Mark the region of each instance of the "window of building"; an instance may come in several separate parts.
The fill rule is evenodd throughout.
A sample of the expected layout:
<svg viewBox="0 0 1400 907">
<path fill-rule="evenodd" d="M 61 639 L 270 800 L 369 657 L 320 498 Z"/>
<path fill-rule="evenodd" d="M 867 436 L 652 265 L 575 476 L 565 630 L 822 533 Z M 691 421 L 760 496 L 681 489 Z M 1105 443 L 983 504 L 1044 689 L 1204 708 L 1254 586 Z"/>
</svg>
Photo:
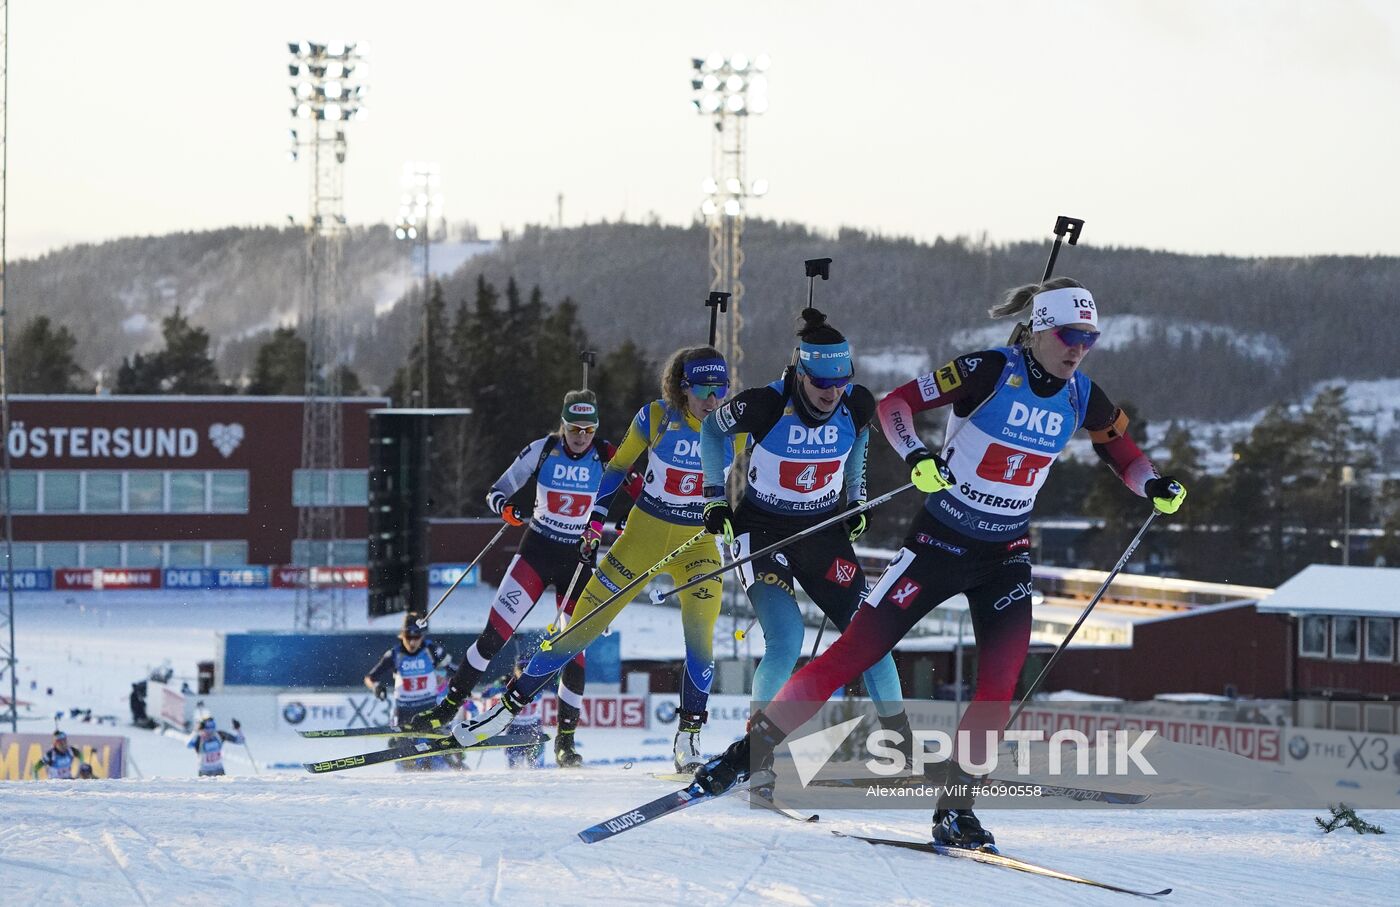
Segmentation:
<svg viewBox="0 0 1400 907">
<path fill-rule="evenodd" d="M 169 511 L 175 513 L 199 513 L 208 511 L 206 499 L 206 476 L 205 472 L 178 471 L 169 473 Z"/>
<path fill-rule="evenodd" d="M 325 564 L 327 560 L 327 544 L 323 541 L 310 541 L 303 539 L 298 539 L 293 541 L 292 556 L 293 565 Z"/>
<path fill-rule="evenodd" d="M 240 566 L 247 564 L 247 542 L 241 541 L 209 542 L 209 565 L 217 567 Z"/>
<path fill-rule="evenodd" d="M 11 471 L 10 476 L 10 489 L 13 495 L 13 513 L 32 513 L 38 510 L 38 473 L 31 471 Z M 0 502 L 4 499 L 4 482 L 0 480 Z"/>
<path fill-rule="evenodd" d="M 337 502 L 345 505 L 356 506 L 366 506 L 368 502 L 368 472 L 364 470 L 340 470 L 336 476 L 338 484 Z"/>
<path fill-rule="evenodd" d="M 18 569 L 30 569 L 36 567 L 38 554 L 37 547 L 34 543 L 13 542 L 11 549 L 13 568 Z"/>
<path fill-rule="evenodd" d="M 368 563 L 368 540 L 364 540 L 338 540 L 334 542 L 332 548 L 333 562 L 338 565 L 345 565 L 362 566 Z"/>
<path fill-rule="evenodd" d="M 79 511 L 80 499 L 80 482 L 81 474 L 77 471 L 46 471 L 43 475 L 43 513 L 75 513 Z"/>
<path fill-rule="evenodd" d="M 1337 616 L 1332 618 L 1333 637 L 1332 642 L 1332 658 L 1340 660 L 1358 660 L 1360 651 L 1360 619 L 1355 617 L 1347 617 Z"/>
<path fill-rule="evenodd" d="M 247 513 L 249 506 L 249 477 L 247 471 L 219 471 L 211 473 L 210 509 L 214 512 L 224 512 Z"/>
<path fill-rule="evenodd" d="M 44 542 L 42 546 L 41 553 L 43 562 L 43 566 L 51 568 L 71 568 L 80 566 L 80 552 L 78 543 L 53 542 Z"/>
<path fill-rule="evenodd" d="M 1299 654 L 1303 656 L 1320 657 L 1325 658 L 1327 654 L 1328 619 L 1324 616 L 1306 616 L 1302 618 L 1299 642 Z"/>
<path fill-rule="evenodd" d="M 127 473 L 127 512 L 140 513 L 164 512 L 164 473 L 156 471 L 140 471 Z"/>
<path fill-rule="evenodd" d="M 171 542 L 168 547 L 167 566 L 176 567 L 192 567 L 203 566 L 205 561 L 205 544 L 201 542 Z"/>
<path fill-rule="evenodd" d="M 368 558 L 368 541 L 364 539 L 337 539 L 328 547 L 326 542 L 298 539 L 293 542 L 292 560 L 294 564 L 301 565 L 315 564 L 322 565 L 329 563 L 342 566 L 366 566 Z M 334 559 L 328 561 L 328 554 Z"/>
<path fill-rule="evenodd" d="M 1366 636 L 1365 657 L 1367 661 L 1377 661 L 1388 662 L 1394 659 L 1394 622 L 1388 618 L 1367 618 L 1365 622 Z"/>
<path fill-rule="evenodd" d="M 126 567 L 162 567 L 163 553 L 163 545 L 158 542 L 132 542 L 127 544 Z"/>
<path fill-rule="evenodd" d="M 333 505 L 346 506 L 365 506 L 368 502 L 368 470 L 295 470 L 293 478 L 293 506 Z"/>
<path fill-rule="evenodd" d="M 122 474 L 118 472 L 88 472 L 85 476 L 83 511 L 89 513 L 118 513 L 122 511 Z"/>
<path fill-rule="evenodd" d="M 294 471 L 293 482 L 293 506 L 304 506 L 323 505 L 329 503 L 326 479 L 327 475 L 325 471 L 317 470 L 298 470 Z"/>
<path fill-rule="evenodd" d="M 86 543 L 83 547 L 83 566 L 95 568 L 114 568 L 122 566 L 122 547 L 120 543 Z"/>
</svg>

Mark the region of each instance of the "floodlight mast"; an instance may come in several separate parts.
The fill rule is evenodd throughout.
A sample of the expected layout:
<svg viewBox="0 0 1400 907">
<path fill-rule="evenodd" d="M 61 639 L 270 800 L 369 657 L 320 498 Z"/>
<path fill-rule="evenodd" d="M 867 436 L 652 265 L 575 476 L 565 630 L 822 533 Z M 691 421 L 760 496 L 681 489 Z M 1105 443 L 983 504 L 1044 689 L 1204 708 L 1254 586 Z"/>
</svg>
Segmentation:
<svg viewBox="0 0 1400 907">
<path fill-rule="evenodd" d="M 17 657 L 14 620 L 14 577 L 11 463 L 8 440 L 11 425 L 8 394 L 8 320 L 6 307 L 7 230 L 8 88 L 8 40 L 9 8 L 7 0 L 0 0 L 0 85 L 0 439 L 4 446 L 3 459 L 3 520 L 5 568 L 5 606 L 0 611 L 0 683 L 8 683 L 9 693 L 5 707 L 0 710 L 0 724 L 8 720 L 11 732 L 18 733 L 18 703 Z"/>
<path fill-rule="evenodd" d="M 421 326 L 421 388 L 419 406 L 430 407 L 430 345 L 429 304 L 431 296 L 431 281 L 430 258 L 432 221 L 441 217 L 443 197 L 440 191 L 440 165 L 432 162 L 411 161 L 404 164 L 401 185 L 402 194 L 394 231 L 397 239 L 411 242 L 414 249 L 421 248 L 423 290 Z"/>
<path fill-rule="evenodd" d="M 310 154 L 312 171 L 307 225 L 307 276 L 301 328 L 306 342 L 306 374 L 303 413 L 301 469 L 293 492 L 298 508 L 298 533 L 293 545 L 293 561 L 306 568 L 305 581 L 298 590 L 294 625 L 299 630 L 336 629 L 346 625 L 346 605 L 342 583 L 334 567 L 345 562 L 336 549 L 344 539 L 343 501 L 339 497 L 338 472 L 343 465 L 340 383 L 342 363 L 340 262 L 345 224 L 343 170 L 346 154 L 346 122 L 364 117 L 365 48 L 351 43 L 289 42 L 293 123 L 291 159 L 296 161 L 304 150 Z"/>
<path fill-rule="evenodd" d="M 766 53 L 752 60 L 740 53 L 727 57 L 716 54 L 705 58 L 692 58 L 692 105 L 696 111 L 712 120 L 712 175 L 704 180 L 701 188 L 706 197 L 700 208 L 709 228 L 710 291 L 729 293 L 730 316 L 721 327 L 716 345 L 729 362 L 731 385 L 736 390 L 742 386 L 740 373 L 743 351 L 741 342 L 743 294 L 742 271 L 744 260 L 742 238 L 748 200 L 767 193 L 768 180 L 746 180 L 746 134 L 749 117 L 767 112 L 767 71 L 769 63 Z"/>
</svg>

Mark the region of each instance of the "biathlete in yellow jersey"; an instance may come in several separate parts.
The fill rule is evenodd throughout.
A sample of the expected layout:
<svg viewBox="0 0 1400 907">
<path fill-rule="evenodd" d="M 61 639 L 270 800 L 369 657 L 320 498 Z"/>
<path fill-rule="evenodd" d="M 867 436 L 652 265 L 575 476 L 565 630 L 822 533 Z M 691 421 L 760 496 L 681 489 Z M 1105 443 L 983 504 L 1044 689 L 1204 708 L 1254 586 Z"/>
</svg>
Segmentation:
<svg viewBox="0 0 1400 907">
<path fill-rule="evenodd" d="M 498 707 L 474 724 L 457 729 L 458 738 L 467 744 L 501 733 L 570 660 L 601 634 L 642 587 L 609 602 L 618 591 L 688 541 L 702 529 L 704 500 L 700 448 L 700 422 L 719 406 L 729 387 L 727 364 L 717 349 L 704 346 L 682 349 L 673 354 L 661 374 L 662 398 L 640 408 L 607 468 L 583 541 L 597 545 L 611 500 L 634 462 L 645 452 L 647 457 L 641 493 L 621 537 L 614 543 L 586 585 L 572 619 L 587 622 L 535 654 L 521 675 L 509 684 Z M 713 676 L 713 634 L 721 603 L 722 581 L 717 577 L 679 594 L 686 651 L 678 729 L 673 748 L 677 771 L 692 771 L 705 761 L 697 745 Z M 714 538 L 705 536 L 663 570 L 679 585 L 722 566 Z M 748 436 L 726 438 L 725 466 L 732 464 L 736 443 L 742 449 Z M 606 612 L 592 615 L 607 602 Z"/>
</svg>

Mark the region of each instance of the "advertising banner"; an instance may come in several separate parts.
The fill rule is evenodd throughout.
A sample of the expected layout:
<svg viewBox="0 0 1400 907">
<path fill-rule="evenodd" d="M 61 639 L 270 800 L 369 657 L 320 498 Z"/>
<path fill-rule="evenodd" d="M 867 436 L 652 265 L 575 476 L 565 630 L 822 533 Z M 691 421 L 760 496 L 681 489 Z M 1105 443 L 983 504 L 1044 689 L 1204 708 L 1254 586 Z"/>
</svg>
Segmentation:
<svg viewBox="0 0 1400 907">
<path fill-rule="evenodd" d="M 328 730 L 383 725 L 390 723 L 391 702 L 378 700 L 367 691 L 362 694 L 286 694 L 277 696 L 277 730 L 290 733 L 306 730 Z"/>
<path fill-rule="evenodd" d="M 451 586 L 468 568 L 470 564 L 434 564 L 429 566 L 428 574 L 430 587 L 443 588 Z M 472 573 L 463 579 L 458 587 L 468 587 L 475 586 L 479 583 L 480 567 L 472 568 Z"/>
<path fill-rule="evenodd" d="M 51 733 L 0 733 L 0 781 L 34 780 L 33 768 L 53 744 Z M 94 779 L 123 778 L 128 739 L 120 736 L 69 734 L 68 745 L 77 752 L 83 762 L 92 766 Z M 39 779 L 46 779 L 46 771 L 42 767 L 38 773 Z"/>
<path fill-rule="evenodd" d="M 610 695 L 584 695 L 580 714 L 579 726 L 586 728 L 646 729 L 650 726 L 648 702 L 648 696 Z M 542 724 L 552 726 L 557 724 L 558 700 L 553 696 L 543 696 L 532 703 L 528 710 L 540 715 Z"/>
<path fill-rule="evenodd" d="M 329 567 L 280 566 L 271 568 L 271 585 L 275 588 L 305 588 L 310 577 L 317 586 L 332 588 L 365 588 L 368 584 L 368 568 L 361 566 Z"/>
<path fill-rule="evenodd" d="M 46 568 L 22 569 L 13 571 L 14 581 L 14 588 L 18 591 L 50 591 L 53 587 L 53 570 Z M 0 572 L 0 590 L 8 590 L 9 578 L 7 574 Z"/>
<path fill-rule="evenodd" d="M 270 586 L 269 568 L 265 566 L 242 566 L 238 567 L 214 567 L 168 568 L 163 571 L 163 584 L 165 589 L 195 589 L 204 590 L 227 589 L 264 589 Z"/>
<path fill-rule="evenodd" d="M 55 568 L 54 573 L 54 588 L 60 590 L 124 590 L 131 589 L 152 590 L 161 588 L 161 570 L 157 568 Z"/>
</svg>

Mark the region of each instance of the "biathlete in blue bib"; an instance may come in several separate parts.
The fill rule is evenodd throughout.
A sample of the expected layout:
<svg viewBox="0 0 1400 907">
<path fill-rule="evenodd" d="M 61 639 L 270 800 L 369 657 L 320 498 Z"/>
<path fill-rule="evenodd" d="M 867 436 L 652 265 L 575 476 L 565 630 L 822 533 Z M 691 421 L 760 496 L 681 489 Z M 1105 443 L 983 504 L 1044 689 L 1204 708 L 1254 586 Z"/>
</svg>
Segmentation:
<svg viewBox="0 0 1400 907">
<path fill-rule="evenodd" d="M 730 544 L 734 558 L 740 558 L 801 531 L 866 498 L 866 452 L 876 402 L 867 387 L 853 383 L 853 363 L 849 341 L 817 309 L 802 311 L 796 362 L 779 381 L 742 392 L 704 419 L 701 450 L 706 495 L 705 526 Z M 869 526 L 864 512 L 737 569 L 764 634 L 765 650 L 753 680 L 753 699 L 760 704 L 771 700 L 790 676 L 802 652 L 804 625 L 793 586 L 795 580 L 838 629 L 845 631 L 866 589 L 866 578 L 852 547 Z M 865 671 L 865 686 L 887 727 L 907 732 L 899 679 L 892 657 L 887 653 Z M 736 509 L 725 498 L 723 467 L 728 439 L 743 432 L 752 438 L 746 488 Z"/>
</svg>

